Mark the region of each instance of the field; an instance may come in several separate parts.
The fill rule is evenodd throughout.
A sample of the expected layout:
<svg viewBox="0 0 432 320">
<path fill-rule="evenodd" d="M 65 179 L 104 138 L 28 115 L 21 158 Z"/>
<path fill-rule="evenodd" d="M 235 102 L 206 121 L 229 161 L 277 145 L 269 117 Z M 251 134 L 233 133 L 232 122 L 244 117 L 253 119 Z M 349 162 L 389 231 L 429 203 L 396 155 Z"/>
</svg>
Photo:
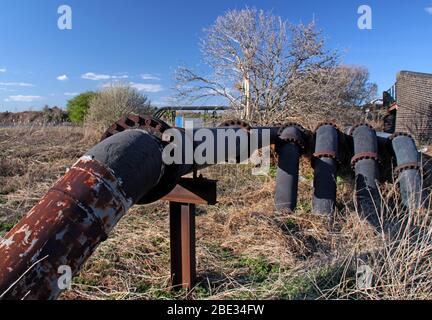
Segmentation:
<svg viewBox="0 0 432 320">
<path fill-rule="evenodd" d="M 313 171 L 305 158 L 302 163 L 299 191 L 298 211 L 293 215 L 275 212 L 273 203 L 274 167 L 267 177 L 252 176 L 248 167 L 227 165 L 213 167 L 201 172 L 205 177 L 218 179 L 218 205 L 198 208 L 197 223 L 197 268 L 199 283 L 193 292 L 175 291 L 170 289 L 168 203 L 160 202 L 145 206 L 134 206 L 118 225 L 107 241 L 102 244 L 74 280 L 72 289 L 62 294 L 61 299 L 316 299 L 322 298 L 359 299 L 375 298 L 390 299 L 407 299 L 432 298 L 432 262 L 430 258 L 432 243 L 429 227 L 430 209 L 426 206 L 418 212 L 406 212 L 397 205 L 391 205 L 396 188 L 391 185 L 383 185 L 383 196 L 390 219 L 397 228 L 397 238 L 390 233 L 377 230 L 358 217 L 353 200 L 353 177 L 349 174 L 338 179 L 338 210 L 333 218 L 311 215 L 311 202 Z M 81 127 L 60 127 L 0 128 L 0 237 L 6 233 L 95 141 L 84 139 Z M 366 288 L 359 287 L 361 265 L 367 265 L 373 274 L 373 284 Z"/>
</svg>

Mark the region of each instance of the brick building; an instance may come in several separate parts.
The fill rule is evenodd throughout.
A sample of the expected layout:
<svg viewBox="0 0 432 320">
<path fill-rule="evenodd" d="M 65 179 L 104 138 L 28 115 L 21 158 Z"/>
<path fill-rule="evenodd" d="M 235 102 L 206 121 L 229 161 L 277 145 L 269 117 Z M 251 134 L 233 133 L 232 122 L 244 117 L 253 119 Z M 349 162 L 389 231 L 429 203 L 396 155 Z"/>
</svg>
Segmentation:
<svg viewBox="0 0 432 320">
<path fill-rule="evenodd" d="M 419 142 L 428 142 L 432 141 L 432 74 L 428 74 L 408 71 L 401 71 L 397 76 L 397 80 L 394 93 L 397 105 L 397 110 L 395 128 L 397 132 L 408 132 L 414 136 Z"/>
</svg>

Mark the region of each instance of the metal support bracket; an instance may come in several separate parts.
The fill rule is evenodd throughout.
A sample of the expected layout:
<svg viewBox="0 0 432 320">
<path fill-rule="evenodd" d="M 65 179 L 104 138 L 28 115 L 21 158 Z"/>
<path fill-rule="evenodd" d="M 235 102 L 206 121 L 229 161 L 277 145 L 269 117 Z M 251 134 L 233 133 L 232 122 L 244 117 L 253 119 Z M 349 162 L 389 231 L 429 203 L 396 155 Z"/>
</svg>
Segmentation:
<svg viewBox="0 0 432 320">
<path fill-rule="evenodd" d="M 170 236 L 171 258 L 171 284 L 174 289 L 178 289 L 183 288 L 189 290 L 194 288 L 196 281 L 196 252 L 195 223 L 196 205 L 200 204 L 208 205 L 212 205 L 216 204 L 216 185 L 217 181 L 200 178 L 181 178 L 178 184 L 173 191 L 162 199 L 170 202 Z"/>
</svg>

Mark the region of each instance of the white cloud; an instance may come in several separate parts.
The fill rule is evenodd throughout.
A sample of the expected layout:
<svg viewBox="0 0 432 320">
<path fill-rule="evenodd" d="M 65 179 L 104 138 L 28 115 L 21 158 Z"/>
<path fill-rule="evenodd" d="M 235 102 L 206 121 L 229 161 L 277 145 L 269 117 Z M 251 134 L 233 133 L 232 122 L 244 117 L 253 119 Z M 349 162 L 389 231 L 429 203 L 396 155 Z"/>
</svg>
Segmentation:
<svg viewBox="0 0 432 320">
<path fill-rule="evenodd" d="M 65 81 L 68 80 L 68 76 L 64 74 L 65 75 L 61 75 L 57 77 L 57 80 L 61 81 Z"/>
<path fill-rule="evenodd" d="M 153 84 L 135 83 L 131 82 L 130 85 L 132 87 L 139 91 L 154 93 L 155 93 L 159 92 L 163 90 L 162 86 L 158 84 Z"/>
<path fill-rule="evenodd" d="M 432 6 L 428 7 L 426 7 L 425 10 L 426 12 L 432 15 Z"/>
<path fill-rule="evenodd" d="M 0 82 L 0 86 L 12 86 L 29 87 L 35 87 L 35 85 L 29 83 L 19 82 Z"/>
<path fill-rule="evenodd" d="M 157 81 L 161 80 L 160 78 L 155 76 L 151 74 L 141 74 L 141 78 L 144 80 L 157 80 Z"/>
<path fill-rule="evenodd" d="M 103 80 L 109 80 L 111 77 L 109 75 L 97 74 L 90 72 L 87 73 L 82 75 L 81 77 L 84 79 L 96 81 Z"/>
<path fill-rule="evenodd" d="M 18 95 L 12 95 L 14 96 L 10 96 L 3 101 L 10 102 L 31 102 L 39 100 L 43 99 L 42 98 L 41 96 L 36 96 Z"/>
<path fill-rule="evenodd" d="M 100 74 L 96 74 L 92 72 L 89 72 L 82 75 L 81 78 L 89 80 L 97 81 L 115 79 L 127 79 L 128 77 L 128 75 L 113 76 L 112 75 Z"/>
<path fill-rule="evenodd" d="M 111 79 L 127 79 L 130 77 L 127 75 L 123 75 L 119 76 L 111 76 Z"/>
<path fill-rule="evenodd" d="M 8 70 L 6 68 L 0 68 L 0 73 L 4 73 Z"/>
<path fill-rule="evenodd" d="M 79 95 L 79 93 L 71 92 L 67 92 L 63 94 L 66 96 L 75 96 Z"/>
</svg>

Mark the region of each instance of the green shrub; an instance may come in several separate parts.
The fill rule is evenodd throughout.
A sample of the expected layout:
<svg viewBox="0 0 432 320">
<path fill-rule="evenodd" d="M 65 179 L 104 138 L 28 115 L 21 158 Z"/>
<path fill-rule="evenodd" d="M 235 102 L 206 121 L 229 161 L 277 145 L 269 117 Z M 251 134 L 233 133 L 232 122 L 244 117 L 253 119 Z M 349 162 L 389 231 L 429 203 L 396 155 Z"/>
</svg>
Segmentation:
<svg viewBox="0 0 432 320">
<path fill-rule="evenodd" d="M 67 105 L 67 109 L 69 116 L 70 120 L 75 123 L 82 124 L 84 121 L 84 119 L 87 114 L 90 107 L 90 102 L 95 98 L 96 94 L 95 92 L 86 92 L 79 95 L 68 101 Z"/>
</svg>

